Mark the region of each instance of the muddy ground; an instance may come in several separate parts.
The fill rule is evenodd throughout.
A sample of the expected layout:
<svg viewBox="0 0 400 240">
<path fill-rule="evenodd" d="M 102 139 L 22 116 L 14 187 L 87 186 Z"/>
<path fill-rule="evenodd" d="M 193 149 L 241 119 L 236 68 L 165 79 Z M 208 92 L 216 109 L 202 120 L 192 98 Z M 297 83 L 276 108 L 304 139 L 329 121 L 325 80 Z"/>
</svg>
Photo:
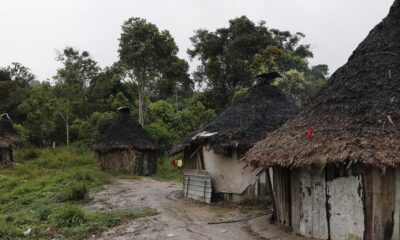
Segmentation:
<svg viewBox="0 0 400 240">
<path fill-rule="evenodd" d="M 265 209 L 255 208 L 240 207 L 236 205 L 228 204 L 228 206 L 219 204 L 208 205 L 194 202 L 190 200 L 182 198 L 181 187 L 179 183 L 157 181 L 150 178 L 142 178 L 135 180 L 122 179 L 96 192 L 91 193 L 92 200 L 84 207 L 88 210 L 100 210 L 104 211 L 120 209 L 138 209 L 149 208 L 156 209 L 159 213 L 158 215 L 134 220 L 127 221 L 116 227 L 110 229 L 97 236 L 93 235 L 91 239 L 107 239 L 126 240 L 130 239 L 145 240 L 163 239 L 180 240 L 192 239 L 193 240 L 222 240 L 227 239 L 232 240 L 255 239 L 303 239 L 288 233 L 283 230 L 269 224 L 268 223 Z M 222 221 L 235 221 L 228 223 L 217 223 Z"/>
</svg>

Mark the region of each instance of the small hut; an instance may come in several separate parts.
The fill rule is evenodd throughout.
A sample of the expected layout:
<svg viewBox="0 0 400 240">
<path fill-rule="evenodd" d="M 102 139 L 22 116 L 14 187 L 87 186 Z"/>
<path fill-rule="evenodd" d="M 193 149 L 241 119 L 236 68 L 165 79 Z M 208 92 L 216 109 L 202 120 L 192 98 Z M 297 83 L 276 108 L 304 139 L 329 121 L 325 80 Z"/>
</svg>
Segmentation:
<svg viewBox="0 0 400 240">
<path fill-rule="evenodd" d="M 239 160 L 243 155 L 253 144 L 261 139 L 263 134 L 274 130 L 284 123 L 298 111 L 294 103 L 275 87 L 269 83 L 278 76 L 277 72 L 258 76 L 260 83 L 254 87 L 250 88 L 246 93 L 240 96 L 225 110 L 209 123 L 187 136 L 178 144 L 171 149 L 170 155 L 175 155 L 183 152 L 183 168 L 185 172 L 185 179 L 184 186 L 185 194 L 190 193 L 187 180 L 198 178 L 199 171 L 206 171 L 211 178 L 213 195 L 218 195 L 224 199 L 237 202 L 247 198 L 264 197 L 267 193 L 266 175 L 262 168 L 254 170 Z M 193 194 L 204 194 L 196 190 Z M 194 176 L 190 176 L 190 172 L 194 172 Z"/>
<path fill-rule="evenodd" d="M 145 175 L 152 175 L 156 173 L 157 167 L 157 147 L 155 141 L 143 127 L 135 120 L 130 115 L 130 110 L 126 106 L 118 109 L 120 116 L 105 132 L 102 136 L 93 143 L 92 148 L 97 153 L 98 165 L 102 170 L 113 170 L 130 174 Z"/>
<path fill-rule="evenodd" d="M 10 119 L 7 113 L 0 115 L 0 165 L 4 166 L 13 163 L 13 151 L 19 143 L 20 141 L 18 137 L 17 133 L 13 127 Z"/>
<path fill-rule="evenodd" d="M 346 64 L 334 73 L 327 84 L 301 112 L 282 127 L 273 132 L 247 152 L 244 159 L 255 167 L 263 166 L 270 168 L 275 206 L 275 223 L 289 227 L 297 234 L 320 239 L 381 239 L 400 239 L 400 52 L 400 0 L 396 0 L 387 17 L 369 33 L 368 37 L 356 49 Z"/>
</svg>

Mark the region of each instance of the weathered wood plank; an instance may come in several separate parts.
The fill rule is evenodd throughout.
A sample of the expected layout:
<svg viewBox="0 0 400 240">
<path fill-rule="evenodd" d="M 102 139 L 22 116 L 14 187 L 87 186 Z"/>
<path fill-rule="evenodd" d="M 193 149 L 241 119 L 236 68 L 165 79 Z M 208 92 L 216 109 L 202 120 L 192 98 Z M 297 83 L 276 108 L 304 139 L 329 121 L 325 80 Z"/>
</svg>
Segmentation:
<svg viewBox="0 0 400 240">
<path fill-rule="evenodd" d="M 184 196 L 192 199 L 209 203 L 211 202 L 212 188 L 210 175 L 205 171 L 185 171 L 184 176 L 183 188 Z"/>
</svg>

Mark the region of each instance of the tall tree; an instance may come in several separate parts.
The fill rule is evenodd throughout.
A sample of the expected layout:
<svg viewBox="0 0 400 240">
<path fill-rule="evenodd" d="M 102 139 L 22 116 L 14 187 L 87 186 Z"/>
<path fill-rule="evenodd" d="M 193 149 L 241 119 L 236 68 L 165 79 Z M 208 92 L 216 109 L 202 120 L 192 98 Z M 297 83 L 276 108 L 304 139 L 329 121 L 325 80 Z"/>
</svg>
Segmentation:
<svg viewBox="0 0 400 240">
<path fill-rule="evenodd" d="M 284 67 L 286 72 L 294 67 L 307 67 L 308 62 L 305 60 L 313 55 L 308 46 L 300 44 L 300 39 L 305 36 L 301 33 L 291 34 L 290 32 L 273 29 L 269 29 L 265 26 L 265 22 L 255 23 L 244 16 L 229 21 L 229 26 L 226 28 L 220 28 L 213 32 L 203 29 L 196 31 L 196 33 L 191 39 L 193 47 L 187 51 L 191 58 L 198 58 L 201 64 L 195 73 L 195 81 L 201 84 L 205 85 L 205 93 L 208 100 L 207 104 L 211 107 L 221 110 L 229 103 L 235 92 L 242 88 L 249 87 L 253 84 L 251 76 L 262 71 L 271 70 Z M 274 56 L 279 54 L 279 58 Z"/>
<path fill-rule="evenodd" d="M 29 68 L 26 67 L 19 63 L 14 62 L 10 65 L 0 69 L 0 112 L 7 112 L 12 115 L 15 120 L 22 120 L 24 117 L 17 110 L 18 106 L 27 96 L 31 88 L 31 85 L 36 79 L 35 75 L 31 73 Z"/>
<path fill-rule="evenodd" d="M 6 67 L 4 71 L 8 72 L 12 81 L 15 81 L 17 87 L 22 88 L 26 88 L 30 86 L 32 82 L 36 80 L 36 76 L 32 73 L 31 73 L 29 68 L 26 67 L 19 63 L 13 62 L 11 65 Z"/>
<path fill-rule="evenodd" d="M 118 49 L 121 64 L 125 70 L 127 80 L 136 86 L 138 91 L 138 106 L 139 124 L 145 125 L 146 105 L 145 100 L 153 87 L 161 84 L 161 81 L 166 79 L 168 65 L 177 61 L 178 48 L 168 30 L 160 31 L 157 26 L 141 18 L 130 18 L 122 24 L 122 32 L 120 37 L 119 50 Z"/>
<path fill-rule="evenodd" d="M 49 146 L 51 142 L 56 140 L 56 136 L 54 134 L 54 129 L 56 128 L 56 124 L 54 121 L 54 104 L 55 98 L 52 87 L 49 83 L 41 83 L 34 87 L 30 92 L 28 97 L 18 106 L 18 110 L 26 114 L 26 118 L 23 123 L 23 125 L 27 130 L 27 137 L 30 143 L 37 146 Z"/>
<path fill-rule="evenodd" d="M 57 70 L 57 74 L 54 77 L 56 84 L 54 90 L 57 96 L 55 103 L 56 106 L 55 111 L 58 116 L 60 116 L 65 126 L 66 144 L 69 145 L 70 139 L 70 125 L 74 119 L 75 115 L 82 118 L 88 118 L 90 114 L 88 107 L 88 103 L 86 95 L 87 90 L 93 80 L 98 76 L 100 69 L 95 61 L 90 56 L 89 52 L 85 51 L 81 52 L 71 47 L 67 47 L 63 51 L 58 53 L 57 60 L 62 63 L 62 67 Z"/>
</svg>

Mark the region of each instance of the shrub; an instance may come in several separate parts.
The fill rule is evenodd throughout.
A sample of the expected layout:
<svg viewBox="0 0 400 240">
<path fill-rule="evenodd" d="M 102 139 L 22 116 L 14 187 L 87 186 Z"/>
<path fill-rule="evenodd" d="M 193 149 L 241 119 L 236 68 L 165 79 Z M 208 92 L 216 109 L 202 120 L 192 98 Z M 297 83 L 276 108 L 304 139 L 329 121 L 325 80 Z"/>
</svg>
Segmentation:
<svg viewBox="0 0 400 240">
<path fill-rule="evenodd" d="M 84 211 L 80 208 L 73 205 L 65 205 L 64 207 L 60 207 L 55 213 L 56 214 L 52 215 L 52 220 L 54 224 L 58 227 L 64 228 L 65 227 L 71 227 L 78 226 L 82 224 L 86 221 L 86 217 Z"/>
<path fill-rule="evenodd" d="M 26 153 L 22 156 L 22 160 L 33 160 L 39 157 L 40 156 L 38 152 L 37 151 L 33 149 L 29 149 L 29 150 L 26 151 L 28 152 L 24 152 Z"/>
<path fill-rule="evenodd" d="M 77 182 L 73 184 L 72 184 L 69 189 L 69 199 L 67 200 L 76 201 L 77 201 L 85 199 L 87 192 L 88 192 L 86 184 L 82 182 Z"/>
<path fill-rule="evenodd" d="M 78 182 L 80 181 L 71 183 L 62 189 L 65 189 L 55 194 L 55 199 L 60 202 L 73 201 L 77 201 L 84 200 L 86 196 L 88 191 L 88 187 L 87 186 L 84 182 Z"/>
</svg>

